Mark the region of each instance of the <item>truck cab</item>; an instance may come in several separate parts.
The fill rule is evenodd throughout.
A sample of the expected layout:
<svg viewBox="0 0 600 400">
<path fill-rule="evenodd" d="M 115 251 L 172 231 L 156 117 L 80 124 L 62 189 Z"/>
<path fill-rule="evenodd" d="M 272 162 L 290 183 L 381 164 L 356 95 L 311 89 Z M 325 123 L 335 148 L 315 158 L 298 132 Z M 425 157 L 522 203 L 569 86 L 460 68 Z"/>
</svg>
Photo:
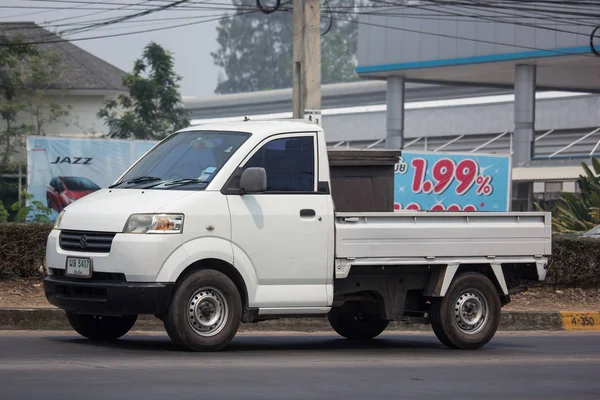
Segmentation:
<svg viewBox="0 0 600 400">
<path fill-rule="evenodd" d="M 519 287 L 521 279 L 544 280 L 552 233 L 547 213 L 444 213 L 444 217 L 426 212 L 400 213 L 336 213 L 332 193 L 328 152 L 322 128 L 304 121 L 242 121 L 189 127 L 171 135 L 153 147 L 108 188 L 99 190 L 69 205 L 60 214 L 47 242 L 45 293 L 50 303 L 64 310 L 74 330 L 92 340 L 114 340 L 128 333 L 140 314 L 152 314 L 162 320 L 171 340 L 182 347 L 199 351 L 221 350 L 233 339 L 241 324 L 288 316 L 326 316 L 334 330 L 350 339 L 371 339 L 382 333 L 392 319 L 431 323 L 442 343 L 454 348 L 482 347 L 493 337 L 498 325 L 501 306 L 510 300 L 511 291 Z"/>
</svg>

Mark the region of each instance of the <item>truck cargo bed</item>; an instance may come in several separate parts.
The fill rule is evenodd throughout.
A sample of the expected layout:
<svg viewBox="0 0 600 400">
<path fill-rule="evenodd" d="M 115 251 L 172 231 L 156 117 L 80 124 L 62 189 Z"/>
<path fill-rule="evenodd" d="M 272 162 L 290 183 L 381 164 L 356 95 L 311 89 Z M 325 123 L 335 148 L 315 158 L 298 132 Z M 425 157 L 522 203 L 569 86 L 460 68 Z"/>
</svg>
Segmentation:
<svg viewBox="0 0 600 400">
<path fill-rule="evenodd" d="M 497 213 L 467 212 L 400 212 L 396 213 L 335 213 L 336 243 L 336 258 L 415 258 L 448 257 L 504 257 L 543 256 L 551 254 L 551 239 L 552 233 L 550 213 L 515 213 L 507 212 Z"/>
</svg>

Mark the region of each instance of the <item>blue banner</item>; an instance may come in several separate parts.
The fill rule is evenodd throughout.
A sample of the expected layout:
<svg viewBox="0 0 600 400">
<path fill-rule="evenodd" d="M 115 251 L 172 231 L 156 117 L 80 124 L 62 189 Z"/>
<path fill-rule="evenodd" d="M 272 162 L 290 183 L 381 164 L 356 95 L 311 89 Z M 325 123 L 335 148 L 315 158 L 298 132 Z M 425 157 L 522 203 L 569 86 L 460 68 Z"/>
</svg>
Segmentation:
<svg viewBox="0 0 600 400">
<path fill-rule="evenodd" d="M 511 165 L 510 155 L 492 155 L 421 152 L 403 152 L 395 171 L 395 192 L 394 196 L 395 210 L 470 211 L 484 211 L 493 212 L 510 211 Z"/>
<path fill-rule="evenodd" d="M 110 185 L 157 142 L 153 141 L 98 139 L 65 138 L 32 136 L 27 138 L 27 177 L 28 193 L 34 196 L 32 200 L 38 200 L 54 211 L 50 218 L 55 218 L 62 209 L 72 202 L 102 188 L 106 188 Z"/>
</svg>

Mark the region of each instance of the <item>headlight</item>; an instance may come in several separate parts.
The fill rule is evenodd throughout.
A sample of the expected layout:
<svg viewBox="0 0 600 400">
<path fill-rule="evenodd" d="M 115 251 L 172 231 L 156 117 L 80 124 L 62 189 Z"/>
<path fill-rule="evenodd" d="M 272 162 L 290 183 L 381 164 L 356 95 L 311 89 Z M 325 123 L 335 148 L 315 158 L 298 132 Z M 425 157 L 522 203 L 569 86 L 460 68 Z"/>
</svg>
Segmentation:
<svg viewBox="0 0 600 400">
<path fill-rule="evenodd" d="M 54 224 L 54 229 L 59 229 L 62 221 L 63 216 L 65 212 L 64 210 L 60 212 Z"/>
<path fill-rule="evenodd" d="M 129 217 L 122 233 L 135 233 L 139 234 L 148 233 L 154 234 L 158 233 L 175 234 L 182 233 L 184 216 L 179 214 L 134 214 Z"/>
</svg>

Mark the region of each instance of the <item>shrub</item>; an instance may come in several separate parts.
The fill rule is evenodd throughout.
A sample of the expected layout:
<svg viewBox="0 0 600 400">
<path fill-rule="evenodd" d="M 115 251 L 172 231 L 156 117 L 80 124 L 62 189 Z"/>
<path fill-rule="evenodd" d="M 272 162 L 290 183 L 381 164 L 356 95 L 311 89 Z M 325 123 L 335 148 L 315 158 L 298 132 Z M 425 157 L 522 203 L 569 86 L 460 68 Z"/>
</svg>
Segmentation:
<svg viewBox="0 0 600 400">
<path fill-rule="evenodd" d="M 42 274 L 40 267 L 45 265 L 45 257 L 46 241 L 53 225 L 30 223 L 0 223 L 0 277 L 32 277 Z"/>
<path fill-rule="evenodd" d="M 600 288 L 600 239 L 573 236 L 572 237 L 557 236 L 553 237 L 553 253 L 547 276 L 546 283 L 564 287 Z M 0 276 L 31 277 L 41 274 L 40 267 L 44 265 L 46 240 L 53 226 L 47 224 L 25 223 L 0 223 Z"/>
<path fill-rule="evenodd" d="M 558 236 L 553 237 L 553 244 L 552 259 L 548 270 L 547 279 L 548 283 L 566 287 L 593 288 L 600 288 L 600 239 L 588 237 L 574 236 L 570 237 Z"/>
<path fill-rule="evenodd" d="M 580 176 L 577 182 L 581 191 L 580 195 L 564 192 L 560 194 L 560 199 L 553 213 L 553 230 L 557 233 L 579 233 L 588 231 L 592 229 L 600 223 L 600 160 L 593 158 L 592 163 L 593 171 L 588 167 L 586 163 L 581 164 L 582 170 L 585 174 Z M 539 204 L 535 204 L 538 210 L 545 211 Z"/>
</svg>

